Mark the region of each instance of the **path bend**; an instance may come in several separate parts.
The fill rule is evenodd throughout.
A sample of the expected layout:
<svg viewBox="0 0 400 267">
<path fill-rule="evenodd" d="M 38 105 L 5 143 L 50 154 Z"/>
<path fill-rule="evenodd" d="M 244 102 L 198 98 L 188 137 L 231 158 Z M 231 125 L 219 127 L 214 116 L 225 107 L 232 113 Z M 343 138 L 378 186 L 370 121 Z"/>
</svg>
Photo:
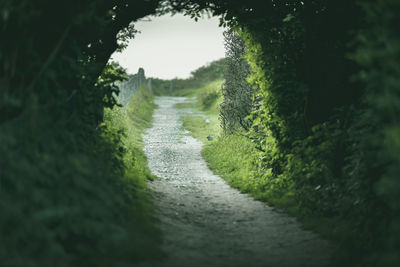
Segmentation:
<svg viewBox="0 0 400 267">
<path fill-rule="evenodd" d="M 155 110 L 153 126 L 144 134 L 145 149 L 150 169 L 159 179 L 148 183 L 164 235 L 165 240 L 162 246 L 168 257 L 161 262 L 145 262 L 139 266 L 170 267 L 320 267 L 328 266 L 330 251 L 329 244 L 310 231 L 305 231 L 295 219 L 275 210 L 264 203 L 255 200 L 231 187 L 223 180 L 212 173 L 201 156 L 202 143 L 184 133 L 181 129 L 180 117 L 190 111 L 173 108 L 175 104 L 194 101 L 188 98 L 176 97 L 157 97 L 155 102 L 159 107 Z"/>
</svg>

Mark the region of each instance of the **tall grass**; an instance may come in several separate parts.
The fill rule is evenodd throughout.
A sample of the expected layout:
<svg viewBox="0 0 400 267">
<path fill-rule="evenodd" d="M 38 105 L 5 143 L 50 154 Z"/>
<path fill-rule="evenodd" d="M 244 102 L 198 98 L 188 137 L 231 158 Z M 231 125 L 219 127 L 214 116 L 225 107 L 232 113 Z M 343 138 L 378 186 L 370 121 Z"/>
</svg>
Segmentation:
<svg viewBox="0 0 400 267">
<path fill-rule="evenodd" d="M 144 85 L 133 95 L 127 107 L 117 107 L 105 110 L 105 120 L 108 127 L 111 127 L 124 132 L 122 142 L 124 145 L 124 153 L 123 158 L 127 169 L 126 174 L 135 178 L 136 181 L 142 184 L 148 179 L 153 179 L 154 177 L 149 170 L 147 166 L 147 160 L 143 150 L 143 144 L 142 135 L 146 129 L 150 127 L 152 122 L 152 117 L 153 111 L 156 105 L 154 103 L 154 97 L 148 87 Z"/>
<path fill-rule="evenodd" d="M 146 185 L 146 181 L 155 178 L 148 168 L 147 159 L 143 151 L 143 144 L 142 135 L 146 129 L 150 127 L 152 122 L 152 116 L 155 106 L 154 101 L 154 97 L 147 86 L 142 86 L 132 97 L 129 104 L 126 108 L 122 107 L 117 107 L 105 110 L 105 126 L 112 131 L 122 133 L 121 147 L 119 148 L 125 167 L 125 171 L 123 179 L 125 190 L 130 191 L 129 195 L 132 202 L 132 212 L 136 217 L 134 222 L 130 222 L 136 226 L 135 232 L 139 234 L 136 238 L 130 241 L 134 244 L 136 257 L 137 260 L 158 258 L 163 256 L 159 246 L 162 239 L 161 232 L 157 227 L 152 204 L 149 197 Z"/>
</svg>

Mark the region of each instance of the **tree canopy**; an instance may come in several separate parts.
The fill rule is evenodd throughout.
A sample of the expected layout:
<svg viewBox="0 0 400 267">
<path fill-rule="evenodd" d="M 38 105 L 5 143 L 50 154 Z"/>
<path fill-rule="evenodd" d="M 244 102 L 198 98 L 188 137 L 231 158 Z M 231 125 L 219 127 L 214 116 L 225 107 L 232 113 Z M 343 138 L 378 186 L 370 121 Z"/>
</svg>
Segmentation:
<svg viewBox="0 0 400 267">
<path fill-rule="evenodd" d="M 252 85 L 256 105 L 252 106 L 248 134 L 260 150 L 259 165 L 269 183 L 279 195 L 291 192 L 305 214 L 343 219 L 349 223 L 351 237 L 347 243 L 363 258 L 359 266 L 397 266 L 400 261 L 398 253 L 400 241 L 399 174 L 400 158 L 399 92 L 400 57 L 399 22 L 400 2 L 393 0 L 350 1 L 346 0 L 247 0 L 140 0 L 59 1 L 1 0 L 0 5 L 0 211 L 0 261 L 6 266 L 54 266 L 56 261 L 58 266 L 116 266 L 130 260 L 127 251 L 120 255 L 117 249 L 132 229 L 126 226 L 127 217 L 123 216 L 130 198 L 121 179 L 124 172 L 123 149 L 119 147 L 122 132 L 108 130 L 104 125 L 104 107 L 114 107 L 113 93 L 117 91 L 114 82 L 124 77 L 117 67 L 107 64 L 112 53 L 126 45 L 126 41 L 136 33 L 134 22 L 147 15 L 181 12 L 197 19 L 203 11 L 221 17 L 221 25 L 227 25 L 243 39 L 249 75 L 241 80 Z M 106 256 L 98 258 L 93 251 L 108 251 Z M 108 238 L 103 239 L 102 232 L 109 232 Z M 201 76 L 205 68 L 193 73 Z"/>
</svg>

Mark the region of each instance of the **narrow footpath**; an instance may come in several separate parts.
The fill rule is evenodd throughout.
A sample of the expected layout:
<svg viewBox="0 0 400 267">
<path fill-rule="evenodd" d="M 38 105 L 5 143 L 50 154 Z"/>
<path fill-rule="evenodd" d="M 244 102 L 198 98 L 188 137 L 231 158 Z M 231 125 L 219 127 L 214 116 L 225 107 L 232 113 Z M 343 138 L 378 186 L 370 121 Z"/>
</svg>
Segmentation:
<svg viewBox="0 0 400 267">
<path fill-rule="evenodd" d="M 183 97 L 157 97 L 155 101 L 158 107 L 154 114 L 153 127 L 147 130 L 144 136 L 145 148 L 150 170 L 160 178 L 148 184 L 151 192 L 165 240 L 162 246 L 168 257 L 161 262 L 145 262 L 139 266 L 186 267 L 287 267 L 321 267 L 328 266 L 330 251 L 329 244 L 310 231 L 303 230 L 295 218 L 290 217 L 232 188 L 221 178 L 213 174 L 201 156 L 202 143 L 187 135 L 181 129 L 180 117 L 189 111 L 174 108 L 174 104 L 194 101 Z"/>
</svg>

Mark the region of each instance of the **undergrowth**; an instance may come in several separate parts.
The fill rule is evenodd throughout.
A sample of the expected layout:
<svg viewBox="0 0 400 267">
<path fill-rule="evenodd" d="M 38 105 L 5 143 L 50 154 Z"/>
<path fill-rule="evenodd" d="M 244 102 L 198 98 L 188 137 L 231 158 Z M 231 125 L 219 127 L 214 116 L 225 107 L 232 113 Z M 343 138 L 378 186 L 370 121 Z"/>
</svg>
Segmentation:
<svg viewBox="0 0 400 267">
<path fill-rule="evenodd" d="M 127 107 L 115 107 L 112 109 L 105 109 L 104 127 L 111 132 L 117 132 L 121 138 L 118 149 L 121 153 L 121 158 L 125 166 L 125 170 L 122 183 L 131 201 L 131 211 L 135 216 L 135 220 L 131 222 L 135 227 L 134 231 L 139 235 L 136 238 L 129 241 L 136 250 L 130 252 L 135 254 L 135 261 L 163 257 L 159 246 L 161 242 L 161 233 L 156 224 L 156 220 L 153 214 L 154 210 L 147 191 L 146 185 L 145 181 L 155 179 L 148 168 L 147 159 L 143 151 L 143 144 L 142 135 L 146 128 L 150 128 L 152 121 L 152 116 L 155 105 L 153 102 L 154 97 L 147 86 L 142 86 L 132 97 Z"/>
<path fill-rule="evenodd" d="M 161 234 L 153 217 L 153 208 L 145 189 L 145 180 L 151 176 L 146 167 L 146 160 L 141 149 L 141 132 L 149 126 L 152 112 L 151 96 L 142 89 L 133 99 L 129 109 L 135 108 L 137 112 L 128 116 L 122 108 L 105 109 L 104 121 L 92 132 L 86 128 L 76 135 L 75 120 L 54 120 L 53 116 L 58 115 L 37 106 L 20 119 L 0 126 L 0 265 L 6 267 L 44 267 L 129 266 L 141 260 L 161 257 Z M 28 128 L 29 117 L 34 118 L 40 114 L 43 120 L 32 120 Z M 149 102 L 142 101 L 145 96 Z"/>
<path fill-rule="evenodd" d="M 191 135 L 205 143 L 202 154 L 212 170 L 214 171 L 224 179 L 233 187 L 238 189 L 244 193 L 248 193 L 256 199 L 268 202 L 270 204 L 285 209 L 292 214 L 296 213 L 297 207 L 290 191 L 284 192 L 282 190 L 283 186 L 275 181 L 268 179 L 271 170 L 263 169 L 258 160 L 260 152 L 249 138 L 239 132 L 235 134 L 227 134 L 223 132 L 220 126 L 219 115 L 219 107 L 222 101 L 221 88 L 224 80 L 212 81 L 201 88 L 178 91 L 175 95 L 198 98 L 196 103 L 181 103 L 176 105 L 177 108 L 191 108 L 193 113 L 182 117 L 183 128 L 189 131 Z M 206 118 L 198 115 L 198 112 L 205 114 Z M 211 140 L 206 138 L 211 136 Z"/>
<path fill-rule="evenodd" d="M 133 95 L 127 107 L 117 107 L 105 110 L 105 120 L 104 125 L 111 131 L 122 133 L 122 138 L 119 149 L 122 153 L 122 157 L 125 167 L 125 174 L 123 179 L 127 190 L 130 191 L 130 195 L 134 201 L 133 212 L 137 216 L 136 221 L 136 231 L 140 234 L 141 238 L 130 241 L 135 244 L 138 260 L 155 258 L 163 256 L 159 249 L 159 245 L 161 241 L 161 233 L 156 225 L 153 208 L 146 189 L 146 181 L 151 180 L 155 178 L 148 168 L 147 159 L 143 151 L 143 144 L 142 135 L 146 129 L 150 127 L 152 122 L 152 116 L 155 105 L 153 101 L 154 97 L 148 87 L 144 85 Z"/>
<path fill-rule="evenodd" d="M 185 109 L 189 108 L 193 110 L 193 114 L 189 114 L 181 118 L 183 123 L 182 128 L 189 131 L 192 136 L 204 143 L 202 155 L 211 169 L 222 178 L 231 186 L 239 190 L 243 193 L 247 193 L 257 200 L 264 201 L 270 205 L 283 210 L 291 215 L 300 219 L 304 228 L 315 230 L 324 237 L 336 242 L 337 247 L 350 244 L 349 242 L 341 243 L 345 235 L 349 233 L 349 229 L 339 220 L 333 218 L 327 219 L 322 217 L 310 216 L 304 216 L 301 211 L 294 195 L 294 183 L 284 177 L 280 179 L 270 179 L 272 170 L 264 167 L 259 160 L 263 153 L 256 147 L 256 143 L 252 142 L 243 132 L 237 131 L 231 134 L 223 133 L 219 120 L 219 106 L 222 100 L 220 92 L 221 82 L 213 82 L 203 87 L 196 89 L 183 90 L 178 93 L 182 96 L 197 97 L 197 103 L 187 103 L 177 104 L 176 107 Z M 198 112 L 205 114 L 207 118 L 198 115 Z M 206 138 L 212 136 L 211 140 Z M 340 249 L 336 255 L 342 251 Z M 212 97 L 213 101 L 209 102 Z"/>
<path fill-rule="evenodd" d="M 152 122 L 152 116 L 155 105 L 153 101 L 154 97 L 146 86 L 142 86 L 133 96 L 129 104 L 126 108 L 122 107 L 115 107 L 112 109 L 105 109 L 105 125 L 115 131 L 120 131 L 124 132 L 122 140 L 123 159 L 127 169 L 127 174 L 134 177 L 136 177 L 133 179 L 142 184 L 148 179 L 152 179 L 154 178 L 147 166 L 147 160 L 143 150 L 143 144 L 142 135 L 146 129 L 150 127 Z"/>
</svg>

